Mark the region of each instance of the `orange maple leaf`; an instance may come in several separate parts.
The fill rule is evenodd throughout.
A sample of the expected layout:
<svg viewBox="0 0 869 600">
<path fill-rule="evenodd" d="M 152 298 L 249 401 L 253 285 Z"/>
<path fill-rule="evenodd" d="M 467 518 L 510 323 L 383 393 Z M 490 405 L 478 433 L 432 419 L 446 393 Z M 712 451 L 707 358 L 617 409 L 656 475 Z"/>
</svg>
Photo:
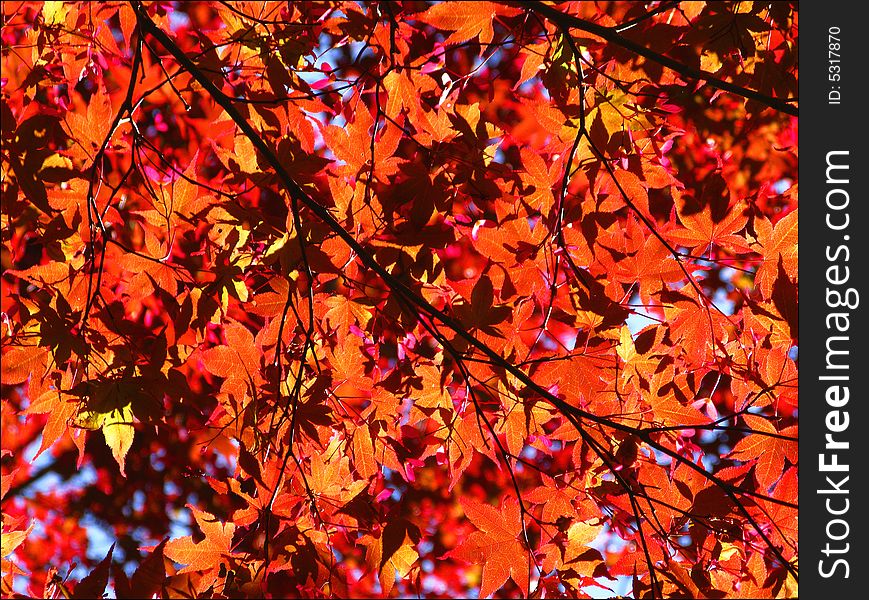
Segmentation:
<svg viewBox="0 0 869 600">
<path fill-rule="evenodd" d="M 765 298 L 771 297 L 773 288 L 779 272 L 778 268 L 781 261 L 787 273 L 795 276 L 797 272 L 798 230 L 798 211 L 794 210 L 773 225 L 766 219 L 755 219 L 755 228 L 758 234 L 758 241 L 762 247 L 763 263 L 758 267 L 755 279 L 757 285 Z"/>
<path fill-rule="evenodd" d="M 210 570 L 220 565 L 226 557 L 231 557 L 237 555 L 231 551 L 232 538 L 235 530 L 235 524 L 231 522 L 222 523 L 213 515 L 207 512 L 199 510 L 189 503 L 187 507 L 191 510 L 198 525 L 205 536 L 204 540 L 198 543 L 194 542 L 192 536 L 186 536 L 169 541 L 166 545 L 164 552 L 166 556 L 176 562 L 187 565 L 177 573 L 181 574 L 201 570 Z"/>
<path fill-rule="evenodd" d="M 521 13 L 520 9 L 503 6 L 497 3 L 483 1 L 479 2 L 457 2 L 436 4 L 417 18 L 440 29 L 453 32 L 445 41 L 445 45 L 461 43 L 479 36 L 481 44 L 490 44 L 494 35 L 493 20 L 496 15 L 512 16 Z"/>
<path fill-rule="evenodd" d="M 744 415 L 743 419 L 756 433 L 750 434 L 738 441 L 728 456 L 741 461 L 751 461 L 756 459 L 755 475 L 763 491 L 768 491 L 781 476 L 784 470 L 786 457 L 794 465 L 797 461 L 796 426 L 791 426 L 778 431 L 773 424 L 761 417 L 753 415 Z"/>
<path fill-rule="evenodd" d="M 713 220 L 712 211 L 707 207 L 701 212 L 687 215 L 680 210 L 679 217 L 684 226 L 669 232 L 667 236 L 671 241 L 688 248 L 698 248 L 702 250 L 711 245 L 724 248 L 736 253 L 745 253 L 750 251 L 743 236 L 737 234 L 744 227 L 747 221 L 744 203 L 738 203 L 730 208 L 725 216 L 718 221 Z"/>
<path fill-rule="evenodd" d="M 518 502 L 508 497 L 502 504 L 500 512 L 493 507 L 463 496 L 460 501 L 467 517 L 480 530 L 471 533 L 465 541 L 449 553 L 449 556 L 469 562 L 483 565 L 483 570 L 480 597 L 488 597 L 503 586 L 510 576 L 521 589 L 527 590 L 529 583 L 529 566 L 527 554 L 518 538 L 522 530 L 522 524 Z"/>
</svg>

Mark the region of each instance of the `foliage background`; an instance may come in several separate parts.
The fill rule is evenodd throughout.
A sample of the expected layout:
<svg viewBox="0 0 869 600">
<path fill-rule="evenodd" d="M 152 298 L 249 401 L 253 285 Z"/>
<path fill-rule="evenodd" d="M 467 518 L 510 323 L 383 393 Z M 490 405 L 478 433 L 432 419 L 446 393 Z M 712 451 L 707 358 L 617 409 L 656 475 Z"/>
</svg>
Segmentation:
<svg viewBox="0 0 869 600">
<path fill-rule="evenodd" d="M 466 596 L 792 597 L 796 594 L 797 276 L 797 14 L 795 3 L 721 2 L 596 3 L 4 2 L 2 33 L 2 484 L 4 594 L 92 597 L 110 588 L 117 597 Z"/>
</svg>

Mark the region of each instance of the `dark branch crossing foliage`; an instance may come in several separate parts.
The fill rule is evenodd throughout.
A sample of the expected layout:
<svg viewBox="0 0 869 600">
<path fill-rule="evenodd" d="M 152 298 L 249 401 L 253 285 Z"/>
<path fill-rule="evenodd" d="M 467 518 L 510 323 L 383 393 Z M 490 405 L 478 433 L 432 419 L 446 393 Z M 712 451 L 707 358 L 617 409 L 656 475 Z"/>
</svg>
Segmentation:
<svg viewBox="0 0 869 600">
<path fill-rule="evenodd" d="M 3 594 L 57 597 L 287 597 L 493 597 L 779 598 L 797 594 L 797 13 L 795 3 L 293 2 L 11 2 L 3 4 L 2 170 Z"/>
</svg>

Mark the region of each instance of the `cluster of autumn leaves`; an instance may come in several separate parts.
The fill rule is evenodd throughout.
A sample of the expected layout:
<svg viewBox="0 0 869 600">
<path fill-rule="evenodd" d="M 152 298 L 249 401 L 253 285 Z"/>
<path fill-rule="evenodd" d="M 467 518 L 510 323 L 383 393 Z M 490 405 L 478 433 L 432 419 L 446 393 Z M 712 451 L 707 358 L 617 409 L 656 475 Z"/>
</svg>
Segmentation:
<svg viewBox="0 0 869 600">
<path fill-rule="evenodd" d="M 118 597 L 161 596 L 557 596 L 582 597 L 594 587 L 654 597 L 783 597 L 796 590 L 797 281 L 796 118 L 768 106 L 796 94 L 796 10 L 784 3 L 660 3 L 648 13 L 642 4 L 231 2 L 185 4 L 24 2 L 3 7 L 3 463 L 3 593 L 85 596 L 111 587 Z M 628 38 L 688 66 L 681 70 L 611 41 Z M 88 527 L 108 531 L 113 549 L 86 549 Z M 754 90 L 751 101 L 721 87 Z"/>
</svg>

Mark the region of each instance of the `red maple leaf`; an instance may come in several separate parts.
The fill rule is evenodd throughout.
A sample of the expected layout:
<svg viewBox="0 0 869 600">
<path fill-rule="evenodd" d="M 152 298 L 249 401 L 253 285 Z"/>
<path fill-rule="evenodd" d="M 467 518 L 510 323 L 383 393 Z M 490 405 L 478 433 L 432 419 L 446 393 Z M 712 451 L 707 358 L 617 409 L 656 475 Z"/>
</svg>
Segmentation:
<svg viewBox="0 0 869 600">
<path fill-rule="evenodd" d="M 503 586 L 510 577 L 523 590 L 527 590 L 529 583 L 529 573 L 531 566 L 528 553 L 520 542 L 519 538 L 522 532 L 522 523 L 518 502 L 509 497 L 504 500 L 499 511 L 472 498 L 462 496 L 460 501 L 467 517 L 479 530 L 472 533 L 456 548 L 447 555 L 469 562 L 483 565 L 483 571 L 480 597 L 488 597 Z"/>
</svg>

